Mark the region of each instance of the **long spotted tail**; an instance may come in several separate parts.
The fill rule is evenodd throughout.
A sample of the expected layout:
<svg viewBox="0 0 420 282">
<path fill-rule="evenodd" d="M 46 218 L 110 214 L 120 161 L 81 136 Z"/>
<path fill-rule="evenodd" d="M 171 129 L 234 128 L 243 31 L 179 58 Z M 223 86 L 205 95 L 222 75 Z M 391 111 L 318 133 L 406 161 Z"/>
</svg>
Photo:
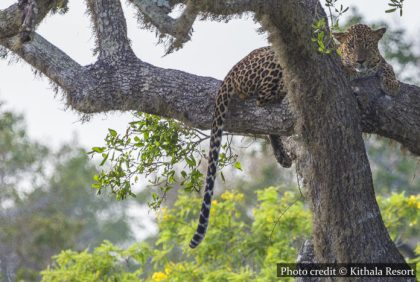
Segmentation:
<svg viewBox="0 0 420 282">
<path fill-rule="evenodd" d="M 205 190 L 198 225 L 195 233 L 189 244 L 190 248 L 196 248 L 204 238 L 208 226 L 214 185 L 221 142 L 225 118 L 231 96 L 228 85 L 224 84 L 220 88 L 216 100 L 216 106 L 213 119 L 210 140 L 210 145 L 208 161 L 208 166 Z"/>
</svg>

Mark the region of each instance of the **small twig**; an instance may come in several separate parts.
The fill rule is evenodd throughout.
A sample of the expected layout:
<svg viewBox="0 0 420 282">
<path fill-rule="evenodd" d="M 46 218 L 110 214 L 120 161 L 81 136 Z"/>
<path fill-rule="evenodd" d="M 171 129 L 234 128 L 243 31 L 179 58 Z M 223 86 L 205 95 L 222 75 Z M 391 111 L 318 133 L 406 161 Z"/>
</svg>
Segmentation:
<svg viewBox="0 0 420 282">
<path fill-rule="evenodd" d="M 281 218 L 288 210 L 289 209 L 294 205 L 301 199 L 299 198 L 297 199 L 286 208 L 279 216 L 276 220 L 274 225 L 271 231 L 270 235 L 269 240 L 271 244 L 273 243 L 272 238 L 275 228 L 280 221 Z"/>
</svg>

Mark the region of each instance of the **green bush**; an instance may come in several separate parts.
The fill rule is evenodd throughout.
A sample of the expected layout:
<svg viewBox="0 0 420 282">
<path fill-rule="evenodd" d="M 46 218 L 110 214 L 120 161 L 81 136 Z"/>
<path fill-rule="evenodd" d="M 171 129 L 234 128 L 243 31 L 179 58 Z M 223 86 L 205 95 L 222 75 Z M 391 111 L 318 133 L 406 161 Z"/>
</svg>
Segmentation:
<svg viewBox="0 0 420 282">
<path fill-rule="evenodd" d="M 242 193 L 226 192 L 212 202 L 211 223 L 205 240 L 196 250 L 189 249 L 188 244 L 196 226 L 196 218 L 201 199 L 192 199 L 190 194 L 180 195 L 173 209 L 162 208 L 158 214 L 159 234 L 154 246 L 143 244 L 136 244 L 125 250 L 114 246 L 110 242 L 105 242 L 91 253 L 83 252 L 64 251 L 54 257 L 54 265 L 41 273 L 44 281 L 194 281 L 276 281 L 276 262 L 292 262 L 296 260 L 298 250 L 304 241 L 311 236 L 311 214 L 300 198 L 300 194 L 289 192 L 279 195 L 279 189 L 270 187 L 257 192 L 258 204 L 252 211 L 253 221 L 249 224 L 244 223 L 239 212 L 244 197 Z M 393 238 L 401 238 L 420 231 L 417 223 L 420 213 L 420 195 L 407 197 L 402 194 L 394 194 L 388 198 L 379 197 L 378 201 L 382 210 L 384 219 Z"/>
</svg>

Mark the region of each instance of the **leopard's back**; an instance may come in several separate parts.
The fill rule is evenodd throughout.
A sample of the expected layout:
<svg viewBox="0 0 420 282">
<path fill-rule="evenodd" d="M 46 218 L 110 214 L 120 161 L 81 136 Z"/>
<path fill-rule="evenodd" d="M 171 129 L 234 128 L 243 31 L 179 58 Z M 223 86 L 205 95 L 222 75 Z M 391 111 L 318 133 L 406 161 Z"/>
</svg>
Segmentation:
<svg viewBox="0 0 420 282">
<path fill-rule="evenodd" d="M 270 101 L 282 99 L 286 94 L 286 90 L 282 78 L 282 68 L 278 63 L 274 51 L 269 47 L 263 47 L 253 51 L 234 66 L 229 72 L 222 83 L 217 94 L 210 138 L 210 146 L 208 160 L 208 166 L 204 196 L 198 226 L 189 246 L 194 249 L 204 238 L 208 225 L 210 212 L 211 202 L 216 175 L 218 158 L 221 145 L 223 128 L 229 104 L 233 95 L 238 95 L 240 98 L 245 99 L 253 96 L 257 98 L 257 105 L 262 105 Z"/>
</svg>

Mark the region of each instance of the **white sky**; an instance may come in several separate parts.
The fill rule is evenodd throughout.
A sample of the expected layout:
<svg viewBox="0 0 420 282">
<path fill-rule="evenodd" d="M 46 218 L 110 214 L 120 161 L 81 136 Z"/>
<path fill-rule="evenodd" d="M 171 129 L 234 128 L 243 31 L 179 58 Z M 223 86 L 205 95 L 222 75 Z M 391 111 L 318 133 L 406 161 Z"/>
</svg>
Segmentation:
<svg viewBox="0 0 420 282">
<path fill-rule="evenodd" d="M 102 144 L 108 128 L 124 129 L 130 119 L 129 115 L 120 113 L 96 115 L 89 123 L 80 123 L 78 114 L 69 110 L 65 111 L 65 106 L 59 97 L 55 97 L 46 79 L 34 78 L 29 66 L 23 62 L 10 65 L 4 60 L 0 60 L 0 101 L 6 102 L 6 108 L 25 114 L 30 135 L 54 147 L 64 142 L 72 142 L 75 135 L 79 143 L 88 148 Z M 178 69 L 197 74 L 215 77 L 221 79 L 235 63 L 252 50 L 258 47 L 267 45 L 264 35 L 259 35 L 256 31 L 257 25 L 250 19 L 233 20 L 227 24 L 212 22 L 199 22 L 195 24 L 192 40 L 182 50 L 163 58 L 163 47 L 156 45 L 156 39 L 153 33 L 140 30 L 135 20 L 133 8 L 124 6 L 128 23 L 129 34 L 134 50 L 141 59 L 150 63 L 161 67 Z M 71 0 L 70 5 L 70 12 L 63 16 L 57 15 L 48 17 L 39 27 L 38 32 L 62 49 L 81 64 L 89 64 L 95 60 L 92 56 L 93 40 L 90 29 L 90 23 L 85 11 L 84 2 Z M 406 0 L 404 4 L 404 14 L 402 18 L 394 14 L 384 14 L 388 0 L 355 0 L 351 1 L 341 0 L 338 4 L 357 6 L 362 14 L 366 16 L 368 21 L 382 19 L 407 28 L 412 36 L 420 36 L 420 0 Z M 17 0 L 0 0 L 0 9 L 7 7 Z"/>
</svg>

